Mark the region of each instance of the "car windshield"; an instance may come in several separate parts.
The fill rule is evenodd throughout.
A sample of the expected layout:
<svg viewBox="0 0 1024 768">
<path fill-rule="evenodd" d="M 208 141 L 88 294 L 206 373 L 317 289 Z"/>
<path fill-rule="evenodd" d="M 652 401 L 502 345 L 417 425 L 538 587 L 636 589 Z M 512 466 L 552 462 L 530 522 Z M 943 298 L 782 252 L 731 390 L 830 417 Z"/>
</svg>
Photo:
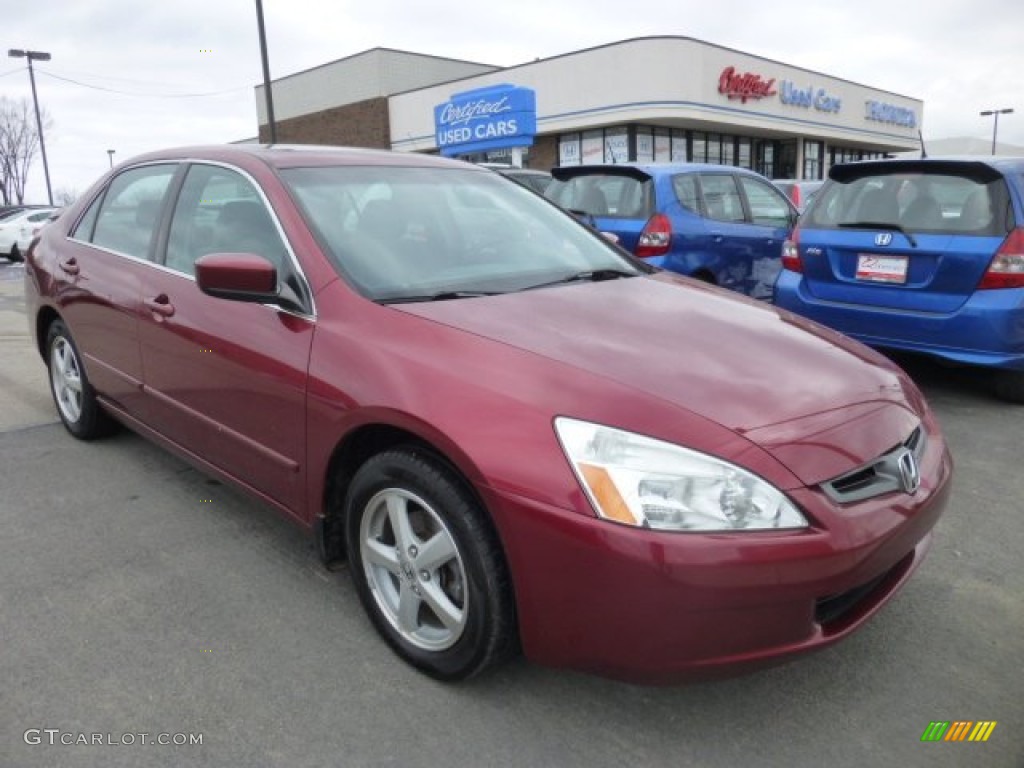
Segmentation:
<svg viewBox="0 0 1024 768">
<path fill-rule="evenodd" d="M 1013 223 L 1007 221 L 1007 192 L 1002 177 L 985 179 L 973 174 L 914 172 L 896 171 L 853 176 L 848 180 L 832 181 L 816 195 L 813 205 L 805 215 L 803 226 L 817 228 L 867 228 L 890 227 L 909 232 L 995 236 L 1005 235 Z"/>
<path fill-rule="evenodd" d="M 314 233 L 343 276 L 369 298 L 383 302 L 437 298 L 454 298 L 509 292 L 582 279 L 581 276 L 634 275 L 646 271 L 605 240 L 550 203 L 522 187 L 485 171 L 453 168 L 332 166 L 284 169 L 280 173 L 304 211 Z"/>
</svg>

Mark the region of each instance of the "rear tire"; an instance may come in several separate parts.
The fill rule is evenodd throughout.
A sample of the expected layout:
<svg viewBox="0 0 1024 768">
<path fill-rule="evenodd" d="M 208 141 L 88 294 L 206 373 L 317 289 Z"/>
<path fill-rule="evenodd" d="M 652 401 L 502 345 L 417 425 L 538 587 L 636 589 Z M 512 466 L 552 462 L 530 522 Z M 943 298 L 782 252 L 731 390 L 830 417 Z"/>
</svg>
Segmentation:
<svg viewBox="0 0 1024 768">
<path fill-rule="evenodd" d="M 436 679 L 453 682 L 471 677 L 509 657 L 516 649 L 515 619 L 511 583 L 501 548 L 486 514 L 458 476 L 442 462 L 425 452 L 412 447 L 387 451 L 370 459 L 357 471 L 349 487 L 345 504 L 348 562 L 359 597 L 375 628 L 401 658 Z"/>
<path fill-rule="evenodd" d="M 994 382 L 993 381 L 995 393 L 998 397 L 1009 402 L 1020 404 L 1024 404 L 1024 372 L 1020 371 L 1004 371 L 996 371 Z"/>
<path fill-rule="evenodd" d="M 22 256 L 20 252 L 16 243 L 13 244 L 10 252 L 8 256 L 9 261 L 13 263 L 20 262 L 23 260 Z"/>
<path fill-rule="evenodd" d="M 47 336 L 47 362 L 51 392 L 61 420 L 68 431 L 78 439 L 89 440 L 108 434 L 113 430 L 114 423 L 107 413 L 102 410 L 97 401 L 95 392 L 89 382 L 81 361 L 81 356 L 65 324 L 60 320 L 56 320 L 50 325 Z"/>
</svg>

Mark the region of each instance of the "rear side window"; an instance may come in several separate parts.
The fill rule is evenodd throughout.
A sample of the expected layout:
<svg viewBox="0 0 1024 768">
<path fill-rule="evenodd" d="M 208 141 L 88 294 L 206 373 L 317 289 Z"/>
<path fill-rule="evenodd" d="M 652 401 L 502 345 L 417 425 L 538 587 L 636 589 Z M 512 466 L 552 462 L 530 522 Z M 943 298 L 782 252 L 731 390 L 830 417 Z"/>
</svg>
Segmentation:
<svg viewBox="0 0 1024 768">
<path fill-rule="evenodd" d="M 574 176 L 565 180 L 556 180 L 547 188 L 546 196 L 562 207 L 574 211 L 581 211 L 600 218 L 649 218 L 653 213 L 653 181 L 648 177 L 641 179 L 630 176 L 612 174 L 589 174 Z"/>
<path fill-rule="evenodd" d="M 141 259 L 149 258 L 165 195 L 176 170 L 176 165 L 154 165 L 126 170 L 112 180 L 99 208 L 90 240 L 93 244 Z M 92 214 L 90 210 L 76 232 L 76 237 Z"/>
<path fill-rule="evenodd" d="M 806 226 L 818 228 L 870 228 L 876 225 L 898 226 L 906 231 L 942 234 L 970 234 L 984 236 L 1003 236 L 1014 227 L 1005 182 L 1001 177 L 987 181 L 953 173 L 899 172 L 888 174 L 866 175 L 842 182 L 832 181 L 817 195 L 815 203 L 806 215 Z"/>
</svg>

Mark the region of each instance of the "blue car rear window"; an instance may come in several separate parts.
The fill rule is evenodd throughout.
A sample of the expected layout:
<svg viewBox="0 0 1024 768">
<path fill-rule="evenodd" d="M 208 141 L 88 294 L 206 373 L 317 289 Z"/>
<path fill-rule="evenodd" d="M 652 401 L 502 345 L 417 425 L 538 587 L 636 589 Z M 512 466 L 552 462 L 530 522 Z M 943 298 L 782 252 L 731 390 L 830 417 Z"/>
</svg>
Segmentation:
<svg viewBox="0 0 1024 768">
<path fill-rule="evenodd" d="M 598 218 L 647 219 L 654 213 L 653 192 L 653 183 L 649 177 L 642 180 L 631 176 L 615 174 L 589 174 L 577 175 L 564 180 L 554 180 L 545 193 L 547 197 L 565 209 L 584 212 Z"/>
<path fill-rule="evenodd" d="M 814 203 L 805 215 L 803 226 L 822 229 L 874 228 L 880 225 L 894 225 L 911 232 L 989 236 L 1003 236 L 1015 225 L 1004 179 L 1000 177 L 988 180 L 949 172 L 935 173 L 901 169 L 897 172 L 860 175 L 839 181 L 833 179 L 816 197 Z"/>
</svg>

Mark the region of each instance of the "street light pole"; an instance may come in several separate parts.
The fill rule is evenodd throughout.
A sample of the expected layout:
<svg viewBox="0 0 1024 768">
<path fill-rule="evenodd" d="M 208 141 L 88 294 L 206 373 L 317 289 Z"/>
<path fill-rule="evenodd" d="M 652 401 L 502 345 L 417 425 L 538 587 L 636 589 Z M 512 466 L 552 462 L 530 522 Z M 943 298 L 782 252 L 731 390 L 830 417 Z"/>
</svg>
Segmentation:
<svg viewBox="0 0 1024 768">
<path fill-rule="evenodd" d="M 110 167 L 112 168 L 113 162 L 113 157 L 115 153 L 115 149 L 107 149 L 106 151 L 108 155 L 108 158 L 110 163 Z"/>
<path fill-rule="evenodd" d="M 9 57 L 16 58 L 26 58 L 28 62 L 28 68 L 33 98 L 37 127 L 44 170 L 45 179 L 49 204 L 53 206 L 53 199 L 42 125 L 32 63 L 33 60 L 47 61 L 51 60 L 51 53 L 17 49 L 9 49 Z"/>
<path fill-rule="evenodd" d="M 256 0 L 257 17 L 265 95 L 271 144 L 277 144 L 276 126 L 273 105 L 266 39 L 262 4 L 262 0 Z"/>
<path fill-rule="evenodd" d="M 1014 112 L 1014 108 L 1005 108 L 1001 109 L 987 110 L 979 112 L 979 116 L 994 116 L 994 121 L 992 145 L 992 149 L 991 154 L 996 156 L 997 139 L 998 123 L 1000 114 L 1009 114 Z"/>
</svg>

